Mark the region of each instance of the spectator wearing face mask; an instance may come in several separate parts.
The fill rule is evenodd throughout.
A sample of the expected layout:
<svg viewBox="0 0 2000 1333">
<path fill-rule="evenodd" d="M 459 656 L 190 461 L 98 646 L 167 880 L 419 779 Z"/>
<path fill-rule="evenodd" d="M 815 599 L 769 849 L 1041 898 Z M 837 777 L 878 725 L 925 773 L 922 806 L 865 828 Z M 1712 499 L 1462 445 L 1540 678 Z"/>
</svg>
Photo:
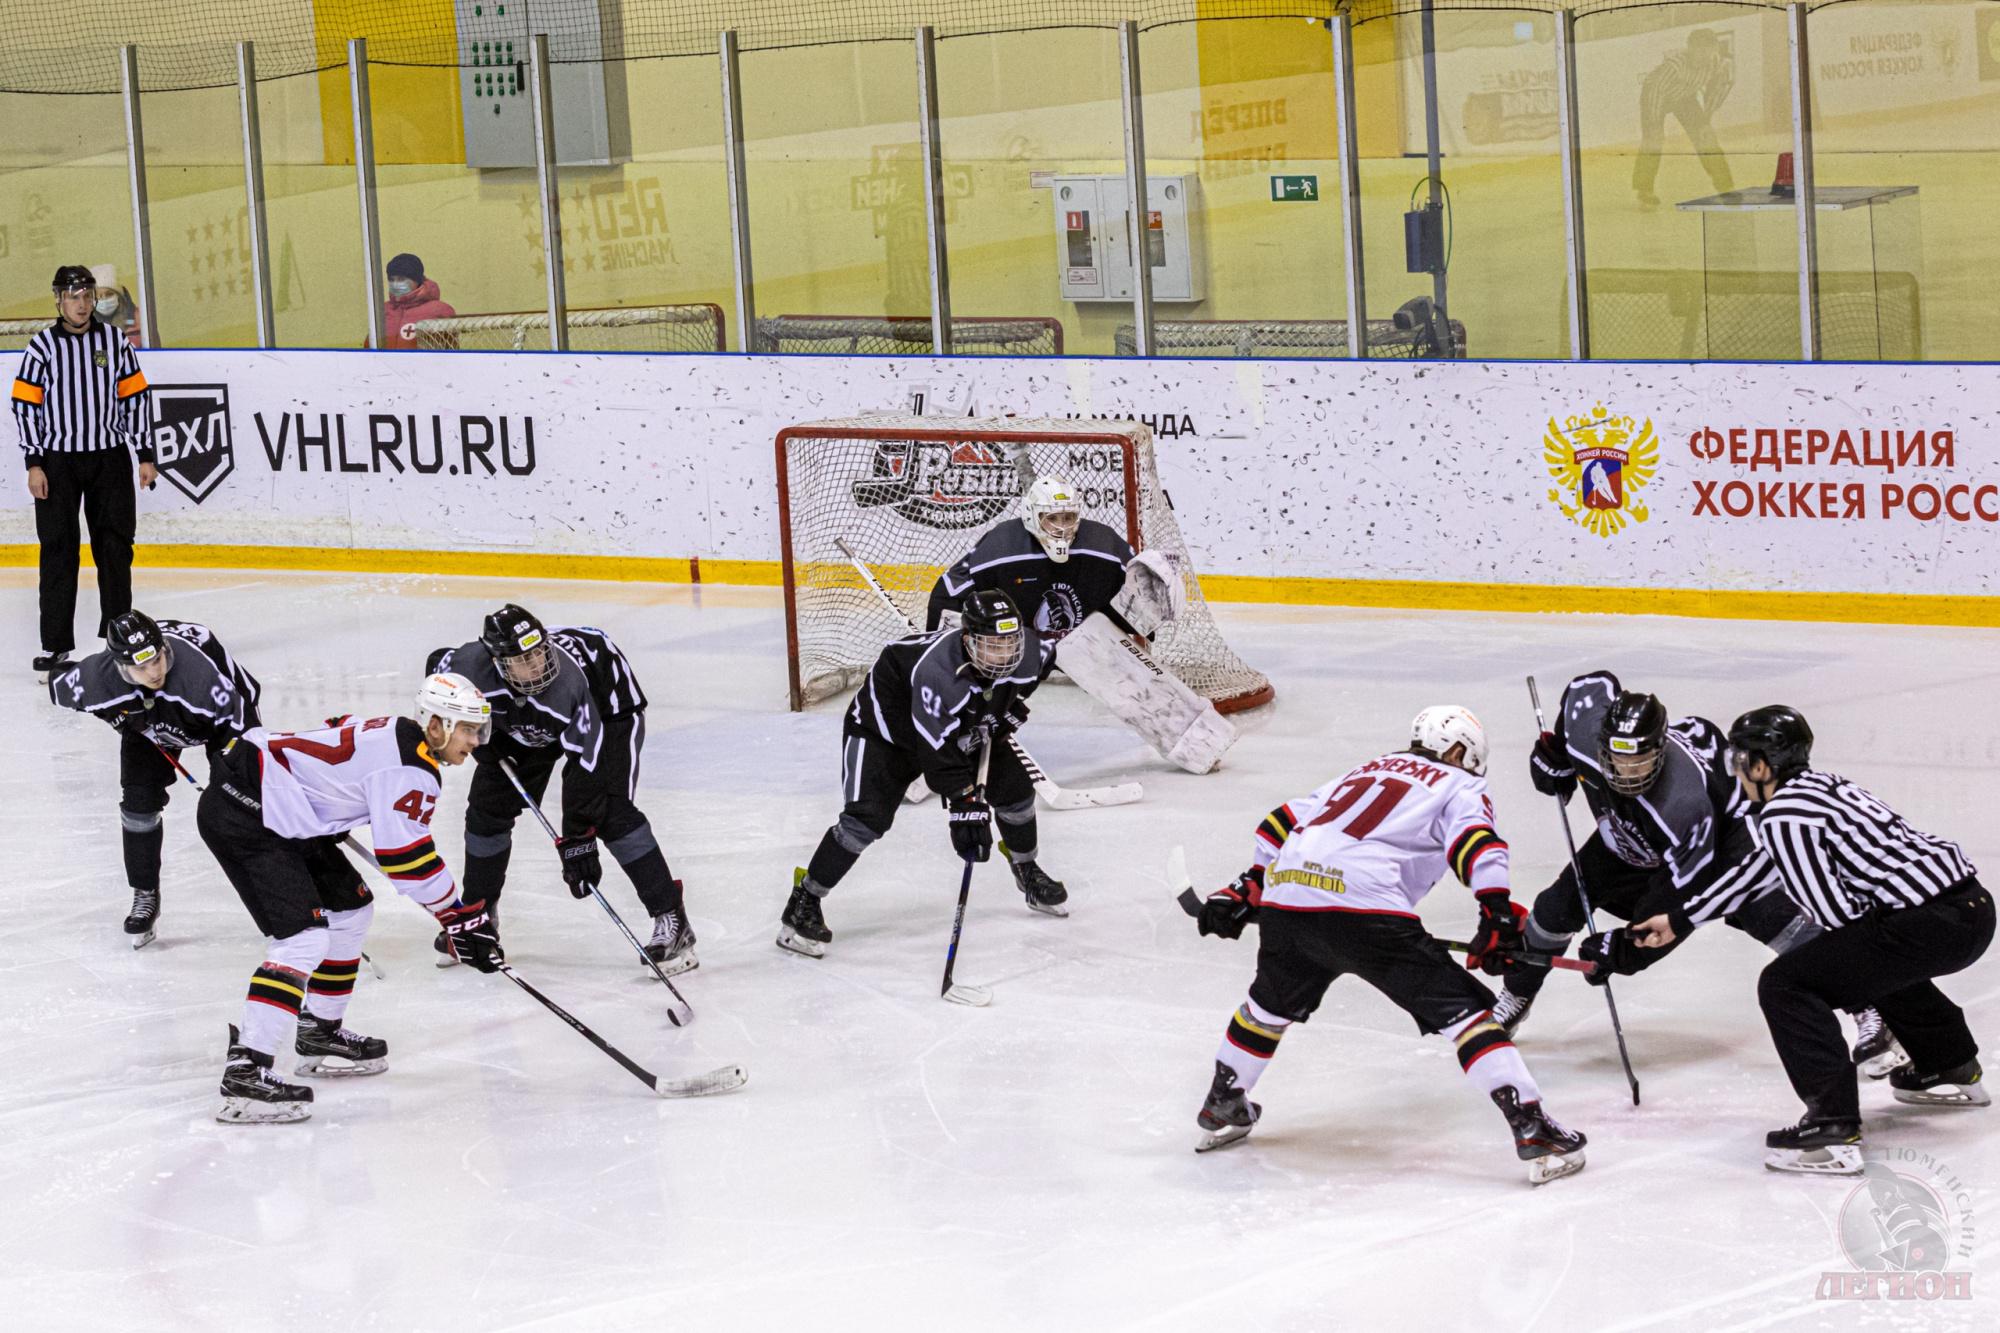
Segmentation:
<svg viewBox="0 0 2000 1333">
<path fill-rule="evenodd" d="M 118 284 L 116 267 L 109 264 L 93 265 L 90 270 L 95 284 L 93 310 L 100 321 L 124 333 L 129 343 L 136 349 L 144 345 L 144 333 L 135 304 L 129 292 Z"/>
<path fill-rule="evenodd" d="M 400 253 L 387 263 L 388 294 L 384 311 L 384 350 L 419 350 L 419 345 L 410 326 L 424 320 L 455 317 L 457 311 L 442 300 L 437 282 L 426 277 L 422 261 L 414 254 Z"/>
</svg>

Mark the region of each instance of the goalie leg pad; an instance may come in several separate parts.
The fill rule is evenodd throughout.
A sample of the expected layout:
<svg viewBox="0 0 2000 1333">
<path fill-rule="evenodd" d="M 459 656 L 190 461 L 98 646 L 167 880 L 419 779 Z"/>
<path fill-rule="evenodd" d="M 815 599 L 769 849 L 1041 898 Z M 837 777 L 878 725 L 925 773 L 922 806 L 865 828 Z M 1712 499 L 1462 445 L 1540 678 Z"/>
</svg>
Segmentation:
<svg viewBox="0 0 2000 1333">
<path fill-rule="evenodd" d="M 1211 704 L 1131 646 L 1105 616 L 1094 613 L 1060 642 L 1057 664 L 1079 685 L 1152 745 L 1163 757 L 1190 772 L 1205 773 L 1214 769 L 1237 736 L 1236 727 L 1217 713 Z"/>
</svg>

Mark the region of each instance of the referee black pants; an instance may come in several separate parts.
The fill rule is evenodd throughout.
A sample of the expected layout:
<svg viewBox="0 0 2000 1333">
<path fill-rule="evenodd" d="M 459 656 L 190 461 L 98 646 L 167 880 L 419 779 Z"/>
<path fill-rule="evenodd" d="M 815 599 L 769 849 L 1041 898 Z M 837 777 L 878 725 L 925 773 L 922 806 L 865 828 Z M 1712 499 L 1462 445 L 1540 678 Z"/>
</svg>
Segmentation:
<svg viewBox="0 0 2000 1333">
<path fill-rule="evenodd" d="M 1950 1069 L 1973 1059 L 1979 1050 L 1960 1008 L 1943 995 L 1931 979 L 1965 970 L 1985 953 L 1995 931 L 1993 895 L 1974 879 L 1919 907 L 1875 912 L 1847 926 L 1827 931 L 1771 961 L 1759 976 L 1759 999 L 1787 1076 L 1811 1115 L 1859 1120 L 1857 1076 L 1834 1010 L 1874 1006 L 1908 1053 L 1914 1069 L 1928 1074 Z"/>
<path fill-rule="evenodd" d="M 77 453 L 44 453 L 39 464 L 48 478 L 48 498 L 33 502 L 40 548 L 40 643 L 45 653 L 75 650 L 74 618 L 78 584 L 81 534 L 78 511 L 88 526 L 98 578 L 100 614 L 96 633 L 102 637 L 111 619 L 131 609 L 131 571 L 136 525 L 136 492 L 131 452 L 122 447 Z"/>
</svg>

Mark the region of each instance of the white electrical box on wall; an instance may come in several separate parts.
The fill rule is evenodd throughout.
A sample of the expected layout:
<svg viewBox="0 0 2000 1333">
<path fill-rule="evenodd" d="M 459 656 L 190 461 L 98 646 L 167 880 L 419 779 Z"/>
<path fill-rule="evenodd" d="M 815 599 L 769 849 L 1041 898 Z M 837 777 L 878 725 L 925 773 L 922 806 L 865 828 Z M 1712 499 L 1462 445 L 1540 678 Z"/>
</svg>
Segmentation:
<svg viewBox="0 0 2000 1333">
<path fill-rule="evenodd" d="M 1127 201 L 1127 181 L 1123 175 L 1058 175 L 1054 179 L 1052 193 L 1058 242 L 1059 292 L 1066 302 L 1133 300 L 1133 245 Z M 1200 214 L 1196 201 L 1197 181 L 1193 176 L 1158 176 L 1147 179 L 1149 202 L 1143 248 L 1151 266 L 1154 301 L 1161 303 L 1196 303 L 1204 300 L 1196 227 Z"/>
</svg>

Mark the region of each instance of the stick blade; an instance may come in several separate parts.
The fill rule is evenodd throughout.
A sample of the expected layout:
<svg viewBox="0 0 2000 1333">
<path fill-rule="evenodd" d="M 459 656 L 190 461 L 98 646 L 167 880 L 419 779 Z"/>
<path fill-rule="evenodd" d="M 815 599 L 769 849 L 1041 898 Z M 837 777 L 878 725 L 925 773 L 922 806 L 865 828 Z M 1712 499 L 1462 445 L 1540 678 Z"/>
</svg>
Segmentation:
<svg viewBox="0 0 2000 1333">
<path fill-rule="evenodd" d="M 1192 888 L 1188 887 L 1181 890 L 1176 900 L 1183 911 L 1192 918 L 1199 918 L 1202 904 Z"/>
<path fill-rule="evenodd" d="M 718 1095 L 738 1090 L 747 1083 L 747 1069 L 741 1065 L 728 1065 L 705 1073 L 685 1078 L 656 1080 L 655 1091 L 661 1098 L 676 1099 Z"/>
<path fill-rule="evenodd" d="M 1137 803 L 1143 799 L 1143 787 L 1137 783 L 1127 783 L 1101 788 L 1064 788 L 1049 780 L 1045 780 L 1034 785 L 1040 799 L 1050 808 L 1056 810 L 1071 810 L 1112 807 Z"/>
<path fill-rule="evenodd" d="M 1187 860 L 1184 846 L 1176 844 L 1170 851 L 1167 862 L 1167 875 L 1169 886 L 1178 891 L 1192 889 L 1192 881 L 1188 869 Z"/>
<path fill-rule="evenodd" d="M 945 989 L 941 998 L 947 1002 L 969 1007 L 988 1007 L 992 1000 L 992 992 L 987 988 L 963 984 L 953 984 Z"/>
<path fill-rule="evenodd" d="M 669 1005 L 667 1012 L 668 1021 L 673 1027 L 682 1028 L 689 1026 L 694 1020 L 694 1014 L 691 1007 L 683 1000 Z"/>
</svg>

